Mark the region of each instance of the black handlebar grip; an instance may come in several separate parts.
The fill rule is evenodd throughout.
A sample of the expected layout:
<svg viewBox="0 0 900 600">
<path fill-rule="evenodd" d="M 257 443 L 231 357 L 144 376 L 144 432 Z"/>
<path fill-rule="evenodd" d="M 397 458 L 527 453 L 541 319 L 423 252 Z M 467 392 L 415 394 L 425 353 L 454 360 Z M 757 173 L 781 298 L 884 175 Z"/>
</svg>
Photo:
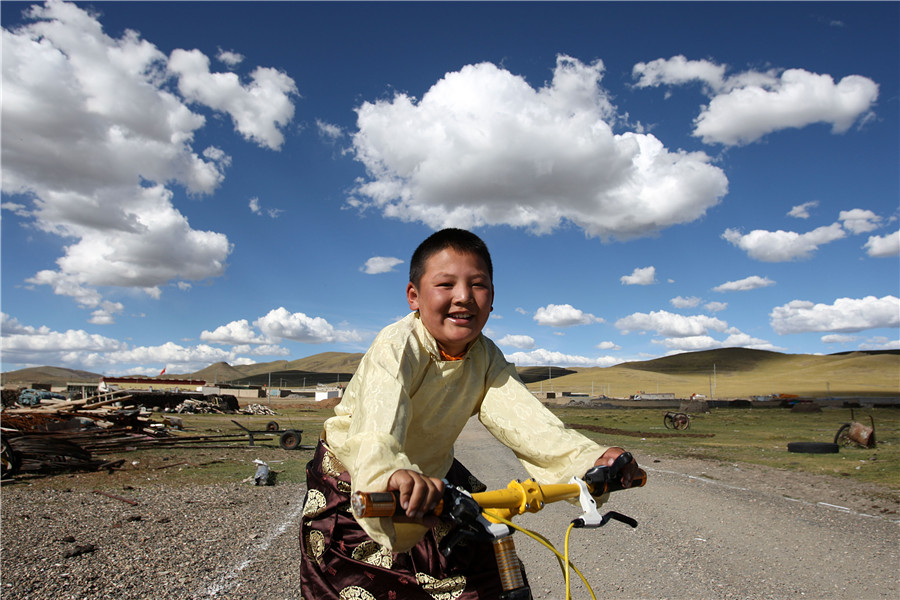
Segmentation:
<svg viewBox="0 0 900 600">
<path fill-rule="evenodd" d="M 619 455 L 609 467 L 609 479 L 612 480 L 618 479 L 621 471 L 625 466 L 633 461 L 633 457 L 631 453 L 626 451 Z"/>
<path fill-rule="evenodd" d="M 591 494 L 594 496 L 600 496 L 609 493 L 639 487 L 643 487 L 647 481 L 647 473 L 641 469 L 638 469 L 638 474 L 632 480 L 631 485 L 627 488 L 623 487 L 621 479 L 617 479 L 602 481 L 597 481 L 589 484 L 591 487 Z"/>
</svg>

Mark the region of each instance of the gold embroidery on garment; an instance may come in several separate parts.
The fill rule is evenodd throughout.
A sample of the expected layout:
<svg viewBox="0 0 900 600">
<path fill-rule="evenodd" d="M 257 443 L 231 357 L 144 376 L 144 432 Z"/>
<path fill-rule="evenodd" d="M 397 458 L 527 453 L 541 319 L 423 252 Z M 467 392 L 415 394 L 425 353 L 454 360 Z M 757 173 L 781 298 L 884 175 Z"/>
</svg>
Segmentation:
<svg viewBox="0 0 900 600">
<path fill-rule="evenodd" d="M 351 483 L 341 480 L 337 480 L 337 487 L 341 492 L 349 494 L 351 491 Z"/>
<path fill-rule="evenodd" d="M 352 558 L 372 565 L 389 569 L 392 567 L 393 561 L 392 553 L 385 547 L 371 540 L 362 543 L 353 550 L 352 554 Z"/>
<path fill-rule="evenodd" d="M 303 516 L 307 518 L 312 518 L 317 516 L 325 509 L 327 504 L 326 499 L 323 493 L 314 489 L 308 492 L 303 512 Z"/>
<path fill-rule="evenodd" d="M 416 578 L 421 587 L 431 595 L 436 600 L 452 600 L 459 597 L 465 589 L 467 579 L 463 576 L 454 576 L 443 580 L 439 580 L 424 573 L 417 573 Z"/>
<path fill-rule="evenodd" d="M 347 469 L 335 455 L 329 451 L 326 451 L 323 456 L 322 463 L 322 470 L 327 475 L 334 478 L 339 478 L 342 472 L 346 471 Z"/>
<path fill-rule="evenodd" d="M 320 531 L 313 529 L 307 531 L 306 542 L 306 551 L 308 556 L 318 563 L 323 554 L 325 546 L 324 538 L 324 534 Z"/>
<path fill-rule="evenodd" d="M 439 544 L 447 534 L 451 531 L 452 527 L 451 525 L 442 520 L 438 522 L 438 523 L 433 529 L 436 541 Z"/>
<path fill-rule="evenodd" d="M 348 586 L 350 587 L 343 588 L 339 594 L 339 598 L 342 600 L 375 600 L 375 597 L 363 588 L 356 586 Z"/>
</svg>

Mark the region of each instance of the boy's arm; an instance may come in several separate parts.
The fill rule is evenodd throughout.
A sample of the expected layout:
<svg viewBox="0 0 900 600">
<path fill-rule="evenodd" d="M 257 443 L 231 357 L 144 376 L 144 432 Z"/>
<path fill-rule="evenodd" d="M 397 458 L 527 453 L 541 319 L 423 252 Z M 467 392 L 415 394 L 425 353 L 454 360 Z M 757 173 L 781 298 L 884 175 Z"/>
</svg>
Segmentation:
<svg viewBox="0 0 900 600">
<path fill-rule="evenodd" d="M 492 380 L 479 410 L 479 419 L 495 437 L 514 452 L 534 479 L 543 483 L 564 483 L 573 475 L 580 476 L 597 464 L 605 464 L 609 454 L 600 462 L 602 455 L 612 449 L 601 446 L 574 430 L 566 428 L 562 422 L 536 399 L 515 374 L 514 367 L 510 365 Z"/>
<path fill-rule="evenodd" d="M 419 470 L 403 450 L 410 414 L 409 385 L 415 371 L 415 358 L 402 355 L 395 346 L 373 344 L 344 394 L 351 395 L 352 415 L 347 429 L 341 432 L 339 442 L 331 446 L 332 450 L 345 465 L 350 473 L 352 491 L 383 491 L 397 489 L 407 494 L 408 510 L 413 516 L 422 509 L 422 504 L 437 503 L 432 498 L 433 492 L 426 484 L 416 489 L 415 480 Z M 395 522 L 389 518 L 365 518 L 358 521 L 370 537 L 381 544 L 399 552 L 407 550 L 428 530 L 421 524 Z M 333 441 L 329 433 L 329 444 Z"/>
</svg>

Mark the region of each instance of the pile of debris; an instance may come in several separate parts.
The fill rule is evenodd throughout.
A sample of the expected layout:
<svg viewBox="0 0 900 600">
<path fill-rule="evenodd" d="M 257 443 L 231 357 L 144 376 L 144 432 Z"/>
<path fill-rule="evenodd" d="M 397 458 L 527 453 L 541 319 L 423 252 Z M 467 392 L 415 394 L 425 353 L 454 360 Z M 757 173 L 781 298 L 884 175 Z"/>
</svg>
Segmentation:
<svg viewBox="0 0 900 600">
<path fill-rule="evenodd" d="M 43 399 L 35 406 L 4 407 L 0 417 L 0 443 L 2 450 L 2 475 L 3 480 L 23 472 L 54 473 L 63 471 L 113 469 L 123 464 L 124 460 L 102 460 L 93 455 L 135 450 L 142 448 L 193 444 L 197 445 L 227 443 L 248 439 L 246 433 L 190 436 L 176 433 L 183 428 L 181 418 L 164 414 L 161 422 L 152 420 L 152 413 L 138 404 L 141 396 L 119 391 L 87 399 L 71 401 Z M 205 400 L 184 400 L 176 412 L 236 413 L 240 409 L 234 396 L 210 396 Z"/>
<path fill-rule="evenodd" d="M 277 415 L 276 411 L 269 407 L 264 405 L 258 404 L 250 404 L 240 410 L 240 414 L 255 415 Z"/>
<path fill-rule="evenodd" d="M 92 458 L 92 452 L 133 445 L 138 442 L 169 436 L 165 426 L 154 423 L 138 408 L 107 408 L 112 403 L 127 405 L 130 395 L 116 393 L 90 399 L 73 401 L 41 399 L 40 404 L 21 408 L 5 408 L 0 416 L 0 428 L 2 432 L 2 478 L 21 472 L 55 472 L 67 470 L 113 468 L 122 464 L 125 460 L 109 461 Z"/>
<path fill-rule="evenodd" d="M 189 398 L 184 400 L 172 409 L 173 412 L 180 413 L 207 414 L 232 414 L 240 411 L 237 399 L 233 396 L 207 396 L 202 399 L 197 399 Z"/>
</svg>

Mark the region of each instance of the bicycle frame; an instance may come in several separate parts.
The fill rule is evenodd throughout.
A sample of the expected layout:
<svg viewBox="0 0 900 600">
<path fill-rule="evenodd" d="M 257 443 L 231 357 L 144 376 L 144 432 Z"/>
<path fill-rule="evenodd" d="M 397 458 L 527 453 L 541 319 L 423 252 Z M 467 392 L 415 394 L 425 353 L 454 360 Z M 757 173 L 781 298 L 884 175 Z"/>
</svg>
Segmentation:
<svg viewBox="0 0 900 600">
<path fill-rule="evenodd" d="M 538 512 L 549 503 L 578 498 L 583 513 L 572 521 L 572 527 L 601 527 L 613 518 L 634 528 L 638 525 L 634 519 L 613 511 L 600 515 L 594 497 L 624 489 L 616 479 L 622 466 L 633 459 L 626 453 L 611 467 L 593 467 L 583 478 L 573 477 L 569 483 L 541 485 L 530 479 L 511 481 L 506 488 L 476 493 L 470 493 L 445 482 L 444 497 L 435 509 L 434 514 L 456 525 L 453 531 L 441 544 L 441 552 L 448 555 L 454 546 L 465 538 L 492 541 L 503 590 L 499 600 L 528 600 L 532 598 L 530 589 L 525 583 L 512 536 L 513 530 L 511 519 L 526 512 Z M 356 517 L 389 517 L 403 514 L 397 492 L 366 493 L 357 491 L 351 499 L 351 508 Z M 640 487 L 646 484 L 646 473 L 639 469 L 639 476 L 633 480 L 631 487 Z"/>
</svg>

